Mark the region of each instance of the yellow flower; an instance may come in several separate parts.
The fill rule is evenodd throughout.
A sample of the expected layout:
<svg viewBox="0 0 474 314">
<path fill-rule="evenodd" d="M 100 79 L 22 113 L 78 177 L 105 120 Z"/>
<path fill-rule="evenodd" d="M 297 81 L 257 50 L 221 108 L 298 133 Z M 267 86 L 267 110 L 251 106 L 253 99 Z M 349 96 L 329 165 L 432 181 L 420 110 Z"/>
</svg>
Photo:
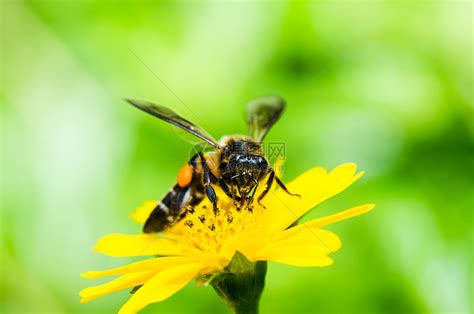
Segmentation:
<svg viewBox="0 0 474 314">
<path fill-rule="evenodd" d="M 103 285 L 87 288 L 80 292 L 81 302 L 86 302 L 116 291 L 142 285 L 122 307 L 120 313 L 137 312 L 151 303 L 163 301 L 178 291 L 194 278 L 199 276 L 221 272 L 230 262 L 236 252 L 241 252 L 250 262 L 263 261 L 272 261 L 299 266 L 328 266 L 334 262 L 328 255 L 336 251 L 342 246 L 337 235 L 320 227 L 371 211 L 374 205 L 370 204 L 355 207 L 333 215 L 316 219 L 295 226 L 291 225 L 314 207 L 329 198 L 341 192 L 362 176 L 363 172 L 356 173 L 356 166 L 352 164 L 343 164 L 328 172 L 322 168 L 313 168 L 286 185 L 290 191 L 302 195 L 298 197 L 289 195 L 280 189 L 272 190 L 262 202 L 264 206 L 260 206 L 255 202 L 253 210 L 237 210 L 223 192 L 218 189 L 220 214 L 215 216 L 208 201 L 204 201 L 175 226 L 162 234 L 109 234 L 99 240 L 94 251 L 117 257 L 142 256 L 156 256 L 124 266 L 104 271 L 91 271 L 82 275 L 89 278 L 118 275 L 121 276 Z M 157 202 L 147 202 L 132 214 L 132 218 L 140 223 L 144 222 Z"/>
</svg>

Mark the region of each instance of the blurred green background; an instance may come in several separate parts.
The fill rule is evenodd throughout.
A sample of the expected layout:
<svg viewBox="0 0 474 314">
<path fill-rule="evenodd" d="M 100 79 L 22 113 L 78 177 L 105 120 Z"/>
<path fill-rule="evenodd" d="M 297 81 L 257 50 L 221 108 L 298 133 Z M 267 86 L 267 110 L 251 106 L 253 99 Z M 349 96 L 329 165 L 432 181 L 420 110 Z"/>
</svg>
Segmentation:
<svg viewBox="0 0 474 314">
<path fill-rule="evenodd" d="M 171 107 L 206 129 L 217 138 L 225 134 L 245 133 L 244 105 L 252 97 L 275 93 L 286 97 L 289 106 L 266 140 L 286 143 L 285 182 L 316 164 L 329 168 L 344 162 L 356 162 L 367 174 L 357 185 L 314 210 L 307 219 L 330 214 L 362 203 L 377 203 L 376 210 L 365 216 L 327 227 L 340 235 L 344 247 L 334 255 L 335 264 L 327 268 L 299 268 L 271 263 L 261 304 L 261 313 L 343 312 L 448 313 L 472 311 L 473 205 L 473 58 L 472 3 L 468 2 L 274 2 L 242 2 L 60 1 L 2 1 L 1 84 L 2 191 L 0 312 L 114 312 L 130 297 L 127 290 L 84 304 L 79 304 L 78 290 L 104 281 L 78 277 L 83 271 L 119 266 L 130 260 L 111 258 L 90 252 L 99 236 L 112 232 L 135 233 L 141 228 L 128 219 L 128 214 L 144 200 L 160 198 L 173 183 L 179 167 L 186 161 L 191 145 L 180 138 L 173 128 L 123 103 L 123 96 L 149 100 Z M 211 288 L 197 288 L 191 284 L 169 300 L 148 307 L 143 313 L 184 313 L 229 312 Z"/>
</svg>

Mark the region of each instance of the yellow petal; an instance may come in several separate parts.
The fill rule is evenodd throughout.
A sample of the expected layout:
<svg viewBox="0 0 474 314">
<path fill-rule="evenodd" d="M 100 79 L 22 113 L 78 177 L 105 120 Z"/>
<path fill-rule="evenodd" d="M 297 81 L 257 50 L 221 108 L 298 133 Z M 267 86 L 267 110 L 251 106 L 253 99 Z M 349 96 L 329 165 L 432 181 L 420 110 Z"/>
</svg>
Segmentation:
<svg viewBox="0 0 474 314">
<path fill-rule="evenodd" d="M 182 288 L 203 269 L 207 266 L 200 263 L 189 263 L 173 266 L 175 267 L 168 268 L 158 273 L 138 290 L 122 307 L 118 314 L 135 313 L 151 303 L 163 301 L 178 291 Z"/>
<path fill-rule="evenodd" d="M 273 240 L 276 240 L 290 236 L 293 234 L 298 232 L 303 229 L 308 228 L 312 230 L 317 229 L 326 225 L 357 216 L 368 212 L 376 206 L 373 204 L 367 204 L 365 205 L 357 206 L 335 214 L 328 216 L 311 220 L 311 221 L 306 222 L 278 233 L 274 235 Z"/>
<path fill-rule="evenodd" d="M 134 273 L 126 274 L 116 279 L 102 285 L 91 287 L 84 289 L 80 292 L 81 299 L 81 303 L 87 302 L 107 294 L 118 291 L 124 289 L 133 287 L 144 283 L 152 277 L 156 273 L 152 272 L 140 272 L 138 273 Z"/>
<path fill-rule="evenodd" d="M 272 231 L 285 229 L 311 209 L 327 199 L 341 192 L 362 176 L 363 172 L 355 174 L 356 168 L 355 164 L 350 163 L 341 165 L 337 167 L 328 173 L 322 168 L 314 168 L 304 173 L 287 185 L 288 190 L 293 193 L 300 194 L 302 197 L 292 196 L 280 189 L 269 192 L 267 197 L 262 202 L 267 208 L 265 216 L 266 223 Z"/>
<path fill-rule="evenodd" d="M 328 266 L 332 264 L 333 260 L 325 254 L 320 251 L 318 247 L 315 248 L 310 245 L 304 244 L 297 245 L 285 246 L 275 248 L 266 252 L 266 255 L 262 255 L 258 260 L 266 260 L 295 266 L 306 267 L 319 267 Z"/>
<path fill-rule="evenodd" d="M 364 204 L 366 205 L 357 206 L 347 210 L 328 216 L 316 219 L 310 221 L 305 223 L 308 227 L 313 228 L 319 228 L 323 226 L 337 222 L 357 216 L 368 212 L 372 210 L 375 206 L 375 204 Z"/>
<path fill-rule="evenodd" d="M 146 272 L 151 271 L 157 272 L 174 265 L 193 262 L 197 262 L 197 260 L 191 258 L 185 257 L 158 257 L 136 262 L 120 267 L 102 271 L 90 271 L 80 275 L 87 278 L 99 278 L 105 276 L 110 276 L 122 274 L 127 273 L 142 272 Z"/>
<path fill-rule="evenodd" d="M 319 267 L 331 265 L 334 262 L 327 255 L 338 250 L 341 245 L 339 238 L 333 233 L 325 230 L 305 228 L 287 237 L 268 243 L 256 256 L 256 260 L 269 260 L 296 266 L 319 266 Z"/>
<path fill-rule="evenodd" d="M 142 225 L 145 223 L 148 218 L 150 214 L 156 206 L 158 201 L 154 200 L 148 200 L 150 201 L 145 201 L 143 204 L 130 214 L 131 219 Z"/>
<path fill-rule="evenodd" d="M 271 260 L 292 265 L 301 266 L 326 266 L 331 260 L 327 255 L 338 250 L 341 246 L 341 242 L 337 235 L 329 231 L 315 228 L 304 227 L 306 228 L 300 228 L 289 236 L 284 237 L 280 236 L 275 240 L 268 243 L 256 254 L 256 260 Z"/>
<path fill-rule="evenodd" d="M 106 255 L 118 257 L 137 256 L 160 255 L 164 255 L 168 256 L 179 255 L 179 247 L 176 241 L 151 234 L 140 234 L 136 235 L 118 234 L 110 234 L 103 237 L 97 242 L 96 247 L 92 250 L 102 253 Z"/>
<path fill-rule="evenodd" d="M 221 270 L 228 264 L 228 260 L 221 254 L 216 252 L 208 251 L 204 251 L 198 248 L 190 246 L 185 244 L 181 244 L 181 255 L 191 257 L 195 260 L 198 260 L 203 263 L 217 270 Z"/>
</svg>

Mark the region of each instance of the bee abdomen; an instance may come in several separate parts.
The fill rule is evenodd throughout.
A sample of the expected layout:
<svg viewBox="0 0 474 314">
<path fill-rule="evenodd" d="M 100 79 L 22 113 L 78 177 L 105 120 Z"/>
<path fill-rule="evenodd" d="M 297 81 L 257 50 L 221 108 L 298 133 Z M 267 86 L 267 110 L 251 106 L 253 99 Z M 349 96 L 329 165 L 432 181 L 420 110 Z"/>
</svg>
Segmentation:
<svg viewBox="0 0 474 314">
<path fill-rule="evenodd" d="M 188 202 L 192 193 L 190 187 L 182 187 L 178 184 L 176 184 L 155 207 L 148 218 L 143 228 L 143 232 L 148 233 L 160 232 L 175 223 L 179 218 L 181 212 Z"/>
<path fill-rule="evenodd" d="M 181 169 L 178 174 L 176 183 L 156 206 L 148 218 L 143 228 L 143 232 L 148 233 L 160 232 L 174 224 L 185 217 L 187 213 L 185 209 L 188 206 L 195 206 L 199 204 L 204 197 L 204 189 L 201 182 L 202 178 L 201 172 L 203 168 L 198 162 L 200 154 L 195 154 Z"/>
</svg>

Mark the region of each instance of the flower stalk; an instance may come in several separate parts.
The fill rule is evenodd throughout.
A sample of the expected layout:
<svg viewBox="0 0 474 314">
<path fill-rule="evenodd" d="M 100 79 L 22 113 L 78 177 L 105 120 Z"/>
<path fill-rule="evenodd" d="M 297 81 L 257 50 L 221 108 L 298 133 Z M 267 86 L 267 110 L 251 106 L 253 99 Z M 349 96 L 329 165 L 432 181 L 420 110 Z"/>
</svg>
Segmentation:
<svg viewBox="0 0 474 314">
<path fill-rule="evenodd" d="M 248 314 L 257 314 L 259 311 L 259 301 L 264 288 L 267 265 L 266 261 L 251 262 L 242 254 L 237 251 L 231 262 L 224 270 L 225 271 L 212 278 L 210 283 L 220 297 L 230 306 L 234 313 L 239 314 L 245 313 Z"/>
</svg>

